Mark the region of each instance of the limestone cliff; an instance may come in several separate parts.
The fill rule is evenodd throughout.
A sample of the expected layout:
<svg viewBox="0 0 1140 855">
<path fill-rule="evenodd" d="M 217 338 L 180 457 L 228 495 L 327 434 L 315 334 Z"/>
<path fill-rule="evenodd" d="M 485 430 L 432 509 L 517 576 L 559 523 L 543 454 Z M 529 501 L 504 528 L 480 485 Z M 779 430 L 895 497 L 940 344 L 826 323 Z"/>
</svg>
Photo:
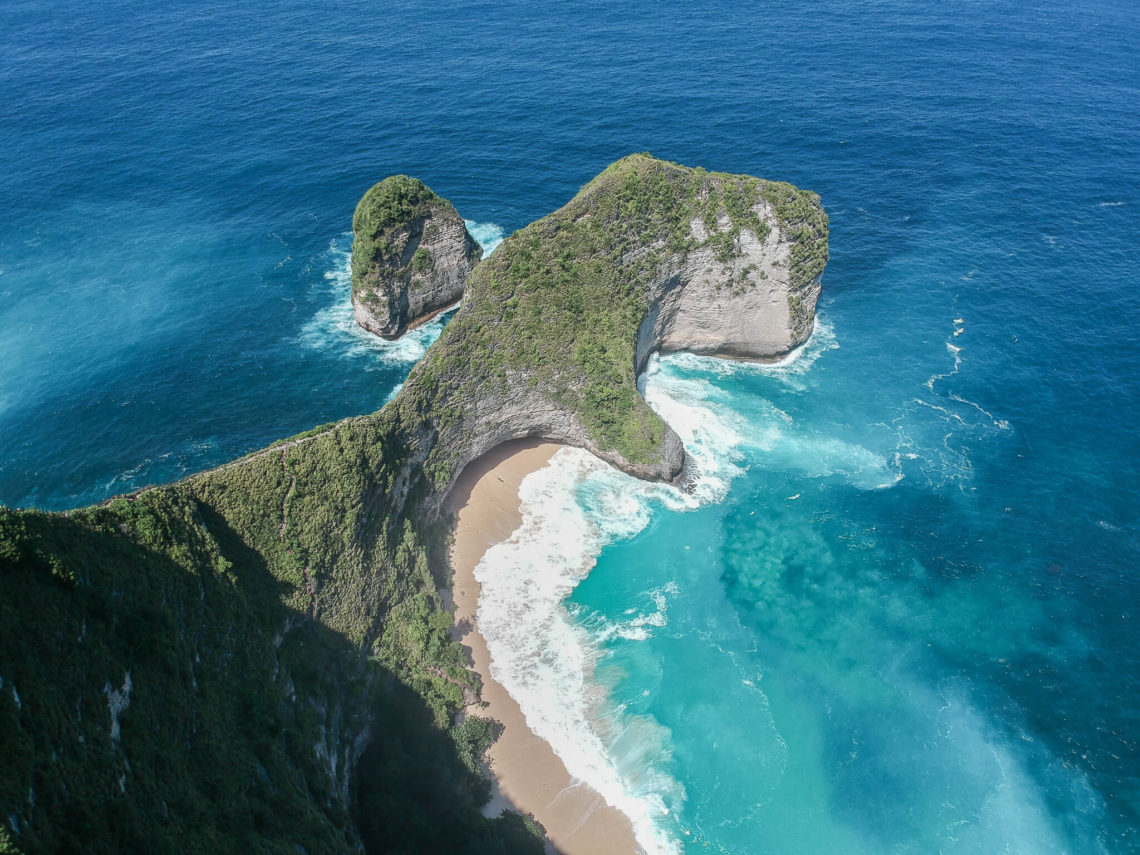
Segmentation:
<svg viewBox="0 0 1140 855">
<path fill-rule="evenodd" d="M 352 299 L 356 323 L 376 334 L 390 340 L 460 300 L 469 272 L 482 256 L 482 249 L 467 231 L 454 207 L 416 179 L 399 175 L 387 178 L 368 190 L 358 205 L 353 218 Z"/>
<path fill-rule="evenodd" d="M 784 355 L 805 341 L 813 329 L 816 304 L 820 290 L 819 273 L 796 282 L 791 260 L 797 232 L 780 224 L 774 205 L 760 198 L 749 211 L 757 217 L 754 223 L 735 228 L 729 216 L 720 213 L 710 231 L 703 219 L 693 218 L 690 223 L 690 239 L 696 242 L 696 248 L 670 259 L 670 264 L 651 285 L 649 307 L 639 333 L 636 361 L 640 371 L 651 352 L 685 351 L 728 358 L 766 360 Z M 731 253 L 727 251 L 731 235 Z"/>
</svg>

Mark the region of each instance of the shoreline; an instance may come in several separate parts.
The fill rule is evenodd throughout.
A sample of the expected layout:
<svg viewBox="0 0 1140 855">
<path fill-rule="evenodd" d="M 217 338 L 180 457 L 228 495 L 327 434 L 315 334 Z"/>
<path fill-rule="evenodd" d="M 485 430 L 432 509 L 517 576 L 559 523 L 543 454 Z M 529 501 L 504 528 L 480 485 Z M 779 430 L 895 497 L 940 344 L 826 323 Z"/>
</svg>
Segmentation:
<svg viewBox="0 0 1140 855">
<path fill-rule="evenodd" d="M 496 816 L 505 808 L 532 814 L 547 831 L 547 852 L 556 855 L 633 855 L 639 851 L 629 819 L 588 785 L 573 780 L 551 747 L 530 730 L 517 703 L 490 674 L 490 654 L 475 621 L 479 587 L 473 572 L 489 547 L 510 537 L 521 524 L 519 486 L 525 476 L 544 467 L 561 445 L 533 440 L 517 440 L 500 445 L 466 467 L 447 502 L 450 510 L 458 514 L 450 558 L 453 575 L 449 594 L 454 611 L 453 638 L 463 645 L 483 683 L 481 700 L 468 708 L 472 714 L 493 719 L 502 724 L 502 732 L 486 754 L 494 785 L 492 801 L 484 808 L 485 815 Z"/>
</svg>

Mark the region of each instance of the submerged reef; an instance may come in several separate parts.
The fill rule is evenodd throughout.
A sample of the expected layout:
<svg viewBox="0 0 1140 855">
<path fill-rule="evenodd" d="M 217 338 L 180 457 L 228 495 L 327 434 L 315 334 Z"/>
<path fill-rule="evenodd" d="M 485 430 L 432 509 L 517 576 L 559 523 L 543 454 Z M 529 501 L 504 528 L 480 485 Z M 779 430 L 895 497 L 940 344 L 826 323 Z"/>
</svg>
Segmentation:
<svg viewBox="0 0 1140 855">
<path fill-rule="evenodd" d="M 540 830 L 516 813 L 488 821 L 478 812 L 490 789 L 478 763 L 493 734 L 491 721 L 459 715 L 479 691 L 437 592 L 447 579 L 448 516 L 443 501 L 466 465 L 508 438 L 539 437 L 577 445 L 642 478 L 674 480 L 685 464 L 680 440 L 637 394 L 636 377 L 652 350 L 684 350 L 741 358 L 772 358 L 799 345 L 810 333 L 827 253 L 827 219 L 816 195 L 782 183 L 685 167 L 634 154 L 608 167 L 561 209 L 515 233 L 481 263 L 455 210 L 414 178 L 386 179 L 366 194 L 354 217 L 353 299 L 387 336 L 463 296 L 463 305 L 393 400 L 376 413 L 322 426 L 204 474 L 71 512 L 0 511 L 0 851 L 361 852 L 542 852 Z"/>
</svg>

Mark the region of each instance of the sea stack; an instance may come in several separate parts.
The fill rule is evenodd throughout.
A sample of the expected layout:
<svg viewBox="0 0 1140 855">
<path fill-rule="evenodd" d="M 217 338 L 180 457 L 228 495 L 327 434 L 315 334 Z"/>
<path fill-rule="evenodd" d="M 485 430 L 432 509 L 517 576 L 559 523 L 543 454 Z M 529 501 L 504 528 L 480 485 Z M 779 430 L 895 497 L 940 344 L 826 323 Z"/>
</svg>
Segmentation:
<svg viewBox="0 0 1140 855">
<path fill-rule="evenodd" d="M 469 233 L 455 208 L 416 178 L 396 174 L 376 184 L 364 194 L 353 216 L 352 297 L 355 319 L 360 326 L 386 339 L 394 339 L 459 301 L 472 268 L 482 258 L 482 249 Z"/>
</svg>

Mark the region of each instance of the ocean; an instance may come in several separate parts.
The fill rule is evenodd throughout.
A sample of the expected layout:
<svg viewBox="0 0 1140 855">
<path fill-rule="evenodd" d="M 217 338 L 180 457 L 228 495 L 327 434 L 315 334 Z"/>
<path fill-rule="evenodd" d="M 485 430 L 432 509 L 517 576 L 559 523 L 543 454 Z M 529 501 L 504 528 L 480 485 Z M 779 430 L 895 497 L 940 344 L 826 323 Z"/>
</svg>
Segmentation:
<svg viewBox="0 0 1140 855">
<path fill-rule="evenodd" d="M 485 558 L 480 621 L 503 682 L 571 769 L 628 813 L 649 853 L 1140 853 L 1140 375 L 1140 155 L 1140 13 L 1128 0 L 619 3 L 279 3 L 260 8 L 217 2 L 103 4 L 9 0 L 0 12 L 0 503 L 66 510 L 220 464 L 286 435 L 382 406 L 446 322 L 446 317 L 391 345 L 355 329 L 347 299 L 351 212 L 364 189 L 390 173 L 414 174 L 455 204 L 485 247 L 562 204 L 608 163 L 635 150 L 706 168 L 786 180 L 820 193 L 831 219 L 831 250 L 814 337 L 795 357 L 768 367 L 677 355 L 655 361 L 642 379 L 646 398 L 680 433 L 698 467 L 689 492 L 635 482 L 570 449 L 523 483 L 524 530 Z M 505 643 L 524 619 L 526 645 Z"/>
</svg>

